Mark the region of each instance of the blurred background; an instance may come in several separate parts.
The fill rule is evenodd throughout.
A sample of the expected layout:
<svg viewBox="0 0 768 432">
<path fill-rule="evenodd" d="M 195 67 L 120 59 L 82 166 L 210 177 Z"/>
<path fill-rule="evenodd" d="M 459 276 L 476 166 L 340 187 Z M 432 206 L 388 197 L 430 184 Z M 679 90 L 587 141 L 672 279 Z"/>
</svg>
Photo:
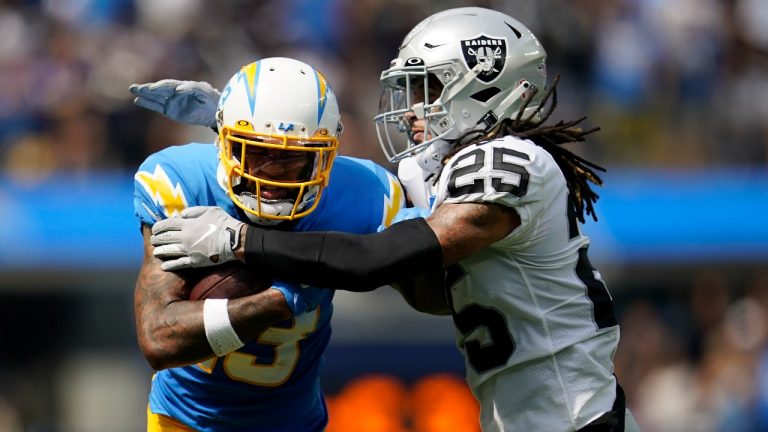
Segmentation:
<svg viewBox="0 0 768 432">
<path fill-rule="evenodd" d="M 132 209 L 132 173 L 146 156 L 167 146 L 215 138 L 206 128 L 179 125 L 132 105 L 128 85 L 167 78 L 207 80 L 220 89 L 240 66 L 267 55 L 294 57 L 313 64 L 326 75 L 339 97 L 345 128 L 341 153 L 385 162 L 377 144 L 372 119 L 377 109 L 380 71 L 385 68 L 408 30 L 426 16 L 447 7 L 474 5 L 496 8 L 521 20 L 538 36 L 549 53 L 549 76 L 561 75 L 557 120 L 588 116 L 587 125 L 603 129 L 573 151 L 608 168 L 597 209 L 600 221 L 583 227 L 593 239 L 591 254 L 613 294 L 623 334 L 615 369 L 644 431 L 768 431 L 768 203 L 768 4 L 763 0 L 500 0 L 491 1 L 321 0 L 224 1 L 182 0 L 0 0 L 0 431 L 142 431 L 151 371 L 137 349 L 132 311 L 132 292 L 142 253 L 141 236 Z M 370 294 L 337 294 L 334 330 L 323 377 L 331 411 L 330 431 L 475 431 L 478 410 L 462 381 L 463 362 L 454 344 L 452 321 L 412 313 L 393 290 L 383 289 Z"/>
</svg>

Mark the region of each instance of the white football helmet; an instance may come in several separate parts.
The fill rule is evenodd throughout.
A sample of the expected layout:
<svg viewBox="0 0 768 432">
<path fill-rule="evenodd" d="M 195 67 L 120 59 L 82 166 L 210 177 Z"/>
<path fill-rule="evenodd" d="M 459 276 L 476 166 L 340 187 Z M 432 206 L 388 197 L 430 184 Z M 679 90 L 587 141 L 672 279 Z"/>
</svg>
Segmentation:
<svg viewBox="0 0 768 432">
<path fill-rule="evenodd" d="M 328 182 L 331 169 L 338 147 L 338 137 L 342 130 L 337 99 L 323 75 L 310 65 L 290 58 L 268 58 L 245 65 L 229 81 L 223 91 L 218 104 L 217 116 L 219 156 L 219 181 L 235 204 L 244 211 L 249 219 L 258 224 L 269 225 L 306 216 L 315 209 Z"/>
<path fill-rule="evenodd" d="M 428 172 L 437 172 L 441 167 L 441 160 L 450 150 L 455 140 L 467 132 L 474 130 L 486 131 L 505 118 L 514 117 L 527 100 L 533 96 L 526 109 L 529 113 L 541 103 L 546 83 L 546 52 L 532 32 L 514 18 L 494 10 L 474 7 L 467 7 L 448 10 L 432 15 L 417 25 L 405 38 L 395 59 L 391 61 L 389 69 L 382 72 L 380 80 L 383 88 L 378 114 L 375 118 L 380 145 L 391 163 L 414 155 L 423 169 Z M 411 123 L 414 119 L 425 120 L 425 126 L 420 139 L 414 139 Z"/>
</svg>

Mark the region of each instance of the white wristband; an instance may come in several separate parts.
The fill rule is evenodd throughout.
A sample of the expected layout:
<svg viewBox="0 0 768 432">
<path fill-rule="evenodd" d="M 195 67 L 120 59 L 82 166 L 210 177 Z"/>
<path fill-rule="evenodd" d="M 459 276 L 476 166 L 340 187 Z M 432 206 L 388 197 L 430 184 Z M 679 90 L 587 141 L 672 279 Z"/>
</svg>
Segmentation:
<svg viewBox="0 0 768 432">
<path fill-rule="evenodd" d="M 245 345 L 239 338 L 233 328 L 229 318 L 227 306 L 228 299 L 205 299 L 203 309 L 203 314 L 205 333 L 210 346 L 217 357 L 223 356 Z"/>
</svg>

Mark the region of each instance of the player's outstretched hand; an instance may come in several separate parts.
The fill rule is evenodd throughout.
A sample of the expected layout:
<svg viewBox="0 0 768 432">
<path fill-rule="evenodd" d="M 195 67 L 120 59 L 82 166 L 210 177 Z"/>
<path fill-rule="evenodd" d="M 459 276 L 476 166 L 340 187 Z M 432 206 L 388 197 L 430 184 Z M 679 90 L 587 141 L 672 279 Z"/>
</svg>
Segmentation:
<svg viewBox="0 0 768 432">
<path fill-rule="evenodd" d="M 199 81 L 183 81 L 171 79 L 165 79 L 153 83 L 133 84 L 129 87 L 129 91 L 135 95 L 134 103 L 139 106 L 159 113 L 175 121 L 188 124 L 212 127 L 216 126 L 215 114 L 221 93 L 207 82 Z"/>
<path fill-rule="evenodd" d="M 173 271 L 185 268 L 196 267 L 204 267 L 222 264 L 236 259 L 233 251 L 239 243 L 241 230 L 245 224 L 229 215 L 222 209 L 218 207 L 208 207 L 198 206 L 182 210 L 181 217 L 174 217 L 156 222 L 153 226 L 150 241 L 155 248 L 153 254 L 157 258 L 164 260 L 160 267 L 166 271 Z"/>
<path fill-rule="evenodd" d="M 297 284 L 276 280 L 273 284 L 272 288 L 276 289 L 282 293 L 285 297 L 289 307 L 295 315 L 299 315 L 303 313 L 312 311 L 316 309 L 325 296 L 330 295 L 331 291 L 326 289 L 315 288 L 304 284 Z"/>
</svg>

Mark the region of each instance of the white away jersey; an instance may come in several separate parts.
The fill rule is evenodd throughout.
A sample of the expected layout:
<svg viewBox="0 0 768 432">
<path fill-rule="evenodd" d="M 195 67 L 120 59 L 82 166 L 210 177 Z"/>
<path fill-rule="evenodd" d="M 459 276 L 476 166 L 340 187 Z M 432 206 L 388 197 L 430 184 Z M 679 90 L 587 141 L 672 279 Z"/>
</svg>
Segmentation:
<svg viewBox="0 0 768 432">
<path fill-rule="evenodd" d="M 484 431 L 575 431 L 611 409 L 617 391 L 612 362 L 619 336 L 611 298 L 597 271 L 592 268 L 587 257 L 588 238 L 582 235 L 574 215 L 569 215 L 568 192 L 564 176 L 549 153 L 527 140 L 506 137 L 465 148 L 449 160 L 441 175 L 434 207 L 444 203 L 489 202 L 513 208 L 521 217 L 521 225 L 506 237 L 449 269 L 449 295 L 457 331 L 457 343 L 465 358 L 468 382 L 481 404 L 481 421 Z"/>
</svg>

